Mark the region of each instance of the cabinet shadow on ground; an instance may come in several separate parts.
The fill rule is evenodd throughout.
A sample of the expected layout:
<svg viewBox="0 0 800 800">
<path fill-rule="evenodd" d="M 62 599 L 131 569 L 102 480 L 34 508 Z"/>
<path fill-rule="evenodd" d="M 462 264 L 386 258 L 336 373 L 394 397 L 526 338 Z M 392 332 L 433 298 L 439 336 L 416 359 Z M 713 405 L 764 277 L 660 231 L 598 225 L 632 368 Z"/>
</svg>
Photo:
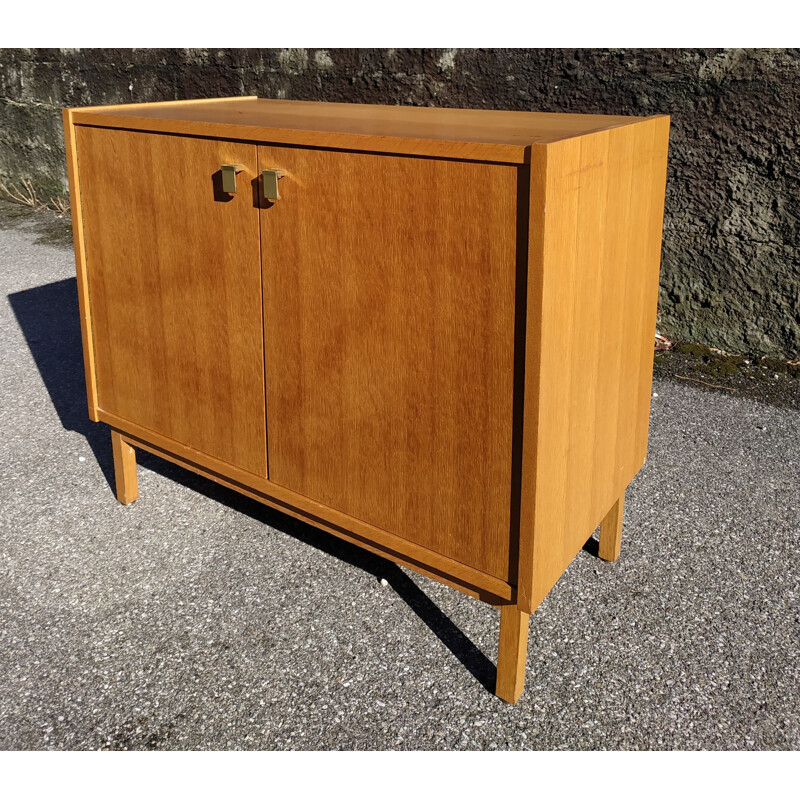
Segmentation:
<svg viewBox="0 0 800 800">
<path fill-rule="evenodd" d="M 93 422 L 88 418 L 76 279 L 70 278 L 12 294 L 8 299 L 63 427 L 85 437 L 113 493 L 115 482 L 110 438 L 108 425 Z M 372 575 L 377 580 L 385 579 L 400 597 L 488 692 L 495 692 L 496 667 L 483 653 L 396 564 L 279 512 L 139 449 L 136 459 L 140 465 Z"/>
</svg>

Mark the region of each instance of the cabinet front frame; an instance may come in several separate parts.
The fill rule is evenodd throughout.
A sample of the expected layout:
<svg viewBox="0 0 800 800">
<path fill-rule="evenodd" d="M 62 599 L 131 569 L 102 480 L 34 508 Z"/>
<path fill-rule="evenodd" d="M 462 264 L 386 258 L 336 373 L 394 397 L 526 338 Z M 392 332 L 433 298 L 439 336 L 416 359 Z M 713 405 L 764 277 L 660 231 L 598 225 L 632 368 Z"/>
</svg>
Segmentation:
<svg viewBox="0 0 800 800">
<path fill-rule="evenodd" d="M 518 395 L 523 383 L 520 367 L 524 365 L 525 306 L 527 290 L 527 261 L 529 166 L 515 161 L 491 161 L 486 163 L 511 165 L 518 169 L 516 274 L 515 279 L 514 357 L 511 471 L 511 524 L 509 534 L 509 581 L 503 580 L 345 514 L 192 448 L 102 410 L 98 403 L 94 338 L 89 291 L 75 136 L 76 115 L 87 114 L 80 109 L 65 109 L 63 113 L 70 193 L 73 200 L 73 229 L 88 408 L 90 419 L 107 423 L 134 447 L 144 449 L 292 516 L 486 602 L 499 606 L 515 602 L 519 538 L 519 469 L 522 449 L 521 422 L 522 402 Z M 193 133 L 168 134 L 114 124 L 113 118 L 94 117 L 85 121 L 92 126 L 198 138 L 205 138 L 267 146 L 285 143 L 202 134 L 202 126 Z"/>
</svg>

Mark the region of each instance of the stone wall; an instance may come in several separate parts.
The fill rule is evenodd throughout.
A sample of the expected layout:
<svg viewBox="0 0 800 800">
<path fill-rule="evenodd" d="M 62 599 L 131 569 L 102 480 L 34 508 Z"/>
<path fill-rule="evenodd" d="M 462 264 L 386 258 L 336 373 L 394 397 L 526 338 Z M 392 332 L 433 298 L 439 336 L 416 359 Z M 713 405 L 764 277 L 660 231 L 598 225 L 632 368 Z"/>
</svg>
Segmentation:
<svg viewBox="0 0 800 800">
<path fill-rule="evenodd" d="M 800 50 L 781 50 L 43 50 L 0 50 L 0 182 L 30 179 L 43 199 L 67 192 L 60 109 L 69 106 L 247 94 L 311 100 L 643 115 L 669 112 L 672 123 L 659 319 L 660 330 L 669 336 L 705 343 L 725 350 L 796 357 L 800 352 L 800 162 L 798 155 L 800 108 Z"/>
</svg>

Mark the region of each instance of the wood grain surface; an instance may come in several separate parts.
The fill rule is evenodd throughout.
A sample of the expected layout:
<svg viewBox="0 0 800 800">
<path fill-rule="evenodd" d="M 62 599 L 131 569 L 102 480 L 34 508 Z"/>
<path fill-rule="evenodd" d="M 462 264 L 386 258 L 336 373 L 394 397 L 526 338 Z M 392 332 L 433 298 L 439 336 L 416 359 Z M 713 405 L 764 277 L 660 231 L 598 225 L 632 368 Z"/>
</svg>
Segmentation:
<svg viewBox="0 0 800 800">
<path fill-rule="evenodd" d="M 669 123 L 668 117 L 658 117 L 629 126 L 532 148 L 531 231 L 520 544 L 519 605 L 530 611 L 538 605 L 640 468 L 646 456 Z"/>
<path fill-rule="evenodd" d="M 524 163 L 529 144 L 556 141 L 637 122 L 638 118 L 625 116 L 459 109 L 316 102 L 254 98 L 223 98 L 158 104 L 137 104 L 74 109 L 75 122 L 85 124 L 310 146 L 316 146 L 514 163 Z"/>
<path fill-rule="evenodd" d="M 254 145 L 77 126 L 77 154 L 99 402 L 99 408 L 258 475 L 266 475 L 266 446 L 258 211 L 251 184 L 256 175 L 257 155 Z M 222 196 L 216 176 L 222 162 L 243 164 L 237 195 Z"/>
<path fill-rule="evenodd" d="M 96 374 L 94 336 L 92 324 L 85 250 L 83 213 L 81 200 L 74 126 L 71 109 L 63 109 L 63 121 L 73 236 L 78 296 L 88 413 L 91 420 L 98 421 L 97 379 Z"/>
<path fill-rule="evenodd" d="M 509 574 L 511 437 L 512 427 L 517 168 L 506 166 L 288 148 L 259 147 L 259 168 L 280 168 L 289 173 L 281 182 L 282 199 L 261 210 L 270 480 L 370 524 L 506 581 Z"/>
</svg>

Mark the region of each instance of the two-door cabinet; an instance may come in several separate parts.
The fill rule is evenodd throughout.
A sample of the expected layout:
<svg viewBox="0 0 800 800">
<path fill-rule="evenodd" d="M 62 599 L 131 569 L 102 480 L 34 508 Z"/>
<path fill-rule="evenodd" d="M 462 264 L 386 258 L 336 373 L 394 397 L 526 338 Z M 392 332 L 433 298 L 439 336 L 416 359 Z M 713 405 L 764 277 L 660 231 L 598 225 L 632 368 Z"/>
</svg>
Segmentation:
<svg viewBox="0 0 800 800">
<path fill-rule="evenodd" d="M 118 499 L 125 504 L 137 499 L 135 449 L 144 449 L 501 608 L 497 695 L 514 703 L 522 691 L 530 615 L 601 521 L 600 556 L 614 561 L 619 554 L 624 492 L 646 456 L 669 121 L 667 116 L 642 118 L 294 102 L 245 97 L 72 109 L 64 111 L 89 414 L 111 427 Z"/>
</svg>

